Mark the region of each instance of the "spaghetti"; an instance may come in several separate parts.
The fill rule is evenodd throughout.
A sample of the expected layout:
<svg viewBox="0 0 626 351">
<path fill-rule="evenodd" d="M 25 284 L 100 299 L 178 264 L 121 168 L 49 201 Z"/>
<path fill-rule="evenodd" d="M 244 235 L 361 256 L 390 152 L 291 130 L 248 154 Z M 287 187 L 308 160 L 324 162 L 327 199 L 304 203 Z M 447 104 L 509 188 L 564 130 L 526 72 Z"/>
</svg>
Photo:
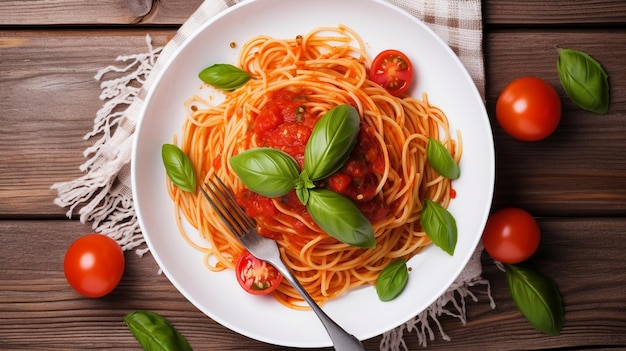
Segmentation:
<svg viewBox="0 0 626 351">
<path fill-rule="evenodd" d="M 243 45 L 237 65 L 253 77 L 242 87 L 226 94 L 223 101 L 216 105 L 198 96 L 192 96 L 185 104 L 187 116 L 180 140 L 174 140 L 189 157 L 201 179 L 217 174 L 233 191 L 239 202 L 256 221 L 261 234 L 271 237 L 278 242 L 283 260 L 315 300 L 320 304 L 358 286 L 374 284 L 380 271 L 391 262 L 399 258 L 409 259 L 430 243 L 419 223 L 423 200 L 427 198 L 447 206 L 453 192 L 450 181 L 441 176 L 428 165 L 425 152 L 429 137 L 440 140 L 459 163 L 462 145 L 458 132 L 455 139 L 449 133 L 448 121 L 443 111 L 429 103 L 426 93 L 419 99 L 411 97 L 394 97 L 367 78 L 368 59 L 363 41 L 349 27 L 319 27 L 306 34 L 287 41 L 259 35 Z M 340 104 L 349 104 L 355 107 L 362 119 L 358 146 L 335 180 L 331 177 L 321 182 L 320 186 L 341 187 L 355 202 L 372 223 L 376 239 L 376 248 L 366 249 L 346 245 L 322 232 L 298 202 L 293 192 L 281 198 L 268 199 L 248 191 L 230 168 L 227 159 L 247 149 L 269 145 L 290 153 L 302 165 L 307 132 L 325 112 Z M 214 213 L 201 195 L 182 192 L 168 181 L 168 191 L 175 204 L 177 222 L 181 232 L 190 245 L 204 252 L 206 266 L 213 271 L 233 269 L 238 255 L 245 250 Z M 278 301 L 292 308 L 305 309 L 300 296 L 288 283 L 283 283 L 273 294 Z M 189 238 L 183 227 L 183 218 L 197 229 L 209 245 L 200 245 Z M 367 189 L 345 187 L 346 174 L 350 184 L 357 178 L 367 184 Z"/>
</svg>

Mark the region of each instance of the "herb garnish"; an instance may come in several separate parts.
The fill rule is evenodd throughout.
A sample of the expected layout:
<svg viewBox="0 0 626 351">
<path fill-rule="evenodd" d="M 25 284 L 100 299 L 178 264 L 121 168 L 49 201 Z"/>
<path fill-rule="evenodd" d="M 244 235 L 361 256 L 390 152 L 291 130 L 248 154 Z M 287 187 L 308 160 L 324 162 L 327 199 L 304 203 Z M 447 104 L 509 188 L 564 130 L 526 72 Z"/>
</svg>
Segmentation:
<svg viewBox="0 0 626 351">
<path fill-rule="evenodd" d="M 454 253 L 457 241 L 457 228 L 455 219 L 450 212 L 438 203 L 426 198 L 421 215 L 421 223 L 424 230 L 433 243 L 452 256 Z"/>
<path fill-rule="evenodd" d="M 201 80 L 206 83 L 217 88 L 227 91 L 232 91 L 244 85 L 251 77 L 247 72 L 231 64 L 215 64 L 202 70 L 198 75 Z"/>
<path fill-rule="evenodd" d="M 429 137 L 426 152 L 429 163 L 438 173 L 446 178 L 453 180 L 460 178 L 460 168 L 446 148 L 440 141 Z"/>
<path fill-rule="evenodd" d="M 124 322 L 141 345 L 145 350 L 162 351 L 191 351 L 192 349 L 188 342 L 165 318 L 154 312 L 150 311 L 135 311 L 128 314 L 124 317 Z"/>
<path fill-rule="evenodd" d="M 264 148 L 250 149 L 230 158 L 229 162 L 233 170 L 249 190 L 270 197 L 281 196 L 294 189 L 301 203 L 305 205 L 312 218 L 322 230 L 338 240 L 350 245 L 367 248 L 375 247 L 375 238 L 371 224 L 352 201 L 344 196 L 329 190 L 316 188 L 314 181 L 330 176 L 344 165 L 355 145 L 359 130 L 360 118 L 355 108 L 349 105 L 340 105 L 325 113 L 315 126 L 305 148 L 305 158 L 304 169 L 300 172 L 297 162 L 288 154 L 280 150 Z"/>
<path fill-rule="evenodd" d="M 192 193 L 196 191 L 196 174 L 192 162 L 184 152 L 178 147 L 172 144 L 162 144 L 162 159 L 165 167 L 166 173 L 171 181 L 179 188 L 184 191 Z"/>
<path fill-rule="evenodd" d="M 552 336 L 559 335 L 564 321 L 564 313 L 562 304 L 562 300 L 557 287 L 553 280 L 540 272 L 526 265 L 518 264 L 505 264 L 507 285 L 512 298 L 522 313 L 535 328 L 540 331 Z"/>
<path fill-rule="evenodd" d="M 405 259 L 398 259 L 388 264 L 381 272 L 380 272 L 376 282 L 375 288 L 378 296 L 381 301 L 389 301 L 394 299 L 405 289 L 409 277 L 407 265 Z"/>
<path fill-rule="evenodd" d="M 558 48 L 559 56 L 557 62 L 557 67 L 559 78 L 564 89 L 569 98 L 580 107 L 586 110 L 597 113 L 607 113 L 609 104 L 609 91 L 608 76 L 599 62 L 586 53 L 576 50 Z"/>
</svg>

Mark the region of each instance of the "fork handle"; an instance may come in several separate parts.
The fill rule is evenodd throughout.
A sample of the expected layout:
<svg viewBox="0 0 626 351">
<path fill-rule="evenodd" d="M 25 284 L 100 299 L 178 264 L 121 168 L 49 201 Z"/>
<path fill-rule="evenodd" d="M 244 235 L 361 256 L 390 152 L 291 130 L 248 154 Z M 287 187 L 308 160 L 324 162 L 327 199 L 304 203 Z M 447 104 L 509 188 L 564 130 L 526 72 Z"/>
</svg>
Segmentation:
<svg viewBox="0 0 626 351">
<path fill-rule="evenodd" d="M 280 271 L 281 273 L 299 293 L 310 306 L 324 326 L 329 336 L 333 343 L 335 350 L 340 351 L 348 351 L 365 350 L 364 346 L 357 338 L 346 331 L 333 320 L 323 311 L 302 286 L 289 269 L 281 262 L 272 262 L 276 269 Z"/>
</svg>

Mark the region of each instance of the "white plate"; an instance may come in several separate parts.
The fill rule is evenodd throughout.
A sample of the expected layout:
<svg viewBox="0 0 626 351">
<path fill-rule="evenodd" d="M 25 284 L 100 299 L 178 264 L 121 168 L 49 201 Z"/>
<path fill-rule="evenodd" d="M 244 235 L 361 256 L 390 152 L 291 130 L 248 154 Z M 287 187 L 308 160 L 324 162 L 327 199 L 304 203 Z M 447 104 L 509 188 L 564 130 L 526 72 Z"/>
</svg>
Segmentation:
<svg viewBox="0 0 626 351">
<path fill-rule="evenodd" d="M 281 38 L 291 38 L 319 26 L 334 26 L 344 24 L 354 29 L 364 40 L 372 57 L 381 50 L 395 48 L 407 53 L 415 65 L 418 82 L 411 93 L 418 97 L 422 90 L 428 92 L 430 102 L 444 109 L 451 122 L 451 127 L 462 132 L 464 147 L 461 164 L 462 176 L 453 183 L 458 195 L 449 208 L 457 220 L 459 235 L 455 254 L 452 258 L 436 247 L 429 247 L 409 262 L 412 269 L 407 289 L 395 300 L 384 303 L 379 301 L 373 288 L 363 288 L 327 303 L 323 309 L 347 330 L 361 339 L 371 338 L 402 324 L 432 304 L 452 283 L 469 260 L 477 245 L 490 209 L 494 183 L 494 149 L 489 121 L 481 98 L 468 73 L 448 46 L 424 24 L 405 12 L 383 1 L 369 0 L 257 0 L 246 1 L 228 9 L 201 27 L 170 57 L 148 96 L 142 118 L 137 129 L 132 159 L 132 183 L 135 206 L 145 238 L 154 258 L 175 287 L 193 304 L 211 318 L 236 332 L 261 341 L 284 346 L 307 347 L 323 347 L 332 345 L 322 325 L 312 312 L 291 310 L 268 298 L 249 295 L 239 287 L 232 272 L 212 273 L 203 266 L 201 254 L 187 245 L 178 233 L 175 222 L 172 203 L 165 189 L 165 174 L 160 154 L 161 144 L 171 142 L 173 135 L 180 133 L 184 117 L 183 101 L 199 89 L 198 71 L 213 63 L 235 63 L 238 51 L 229 47 L 230 42 L 242 43 L 254 36 L 264 34 Z"/>
</svg>

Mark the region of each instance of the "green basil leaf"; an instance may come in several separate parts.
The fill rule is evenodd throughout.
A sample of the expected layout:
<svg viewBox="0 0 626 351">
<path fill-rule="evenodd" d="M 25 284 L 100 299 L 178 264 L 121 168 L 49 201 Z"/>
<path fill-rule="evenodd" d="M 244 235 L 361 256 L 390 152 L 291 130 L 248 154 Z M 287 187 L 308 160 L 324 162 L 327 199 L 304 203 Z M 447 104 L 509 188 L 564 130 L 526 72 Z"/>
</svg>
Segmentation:
<svg viewBox="0 0 626 351">
<path fill-rule="evenodd" d="M 456 163 L 447 149 L 440 141 L 430 137 L 427 146 L 427 158 L 431 166 L 441 175 L 446 178 L 454 180 L 459 178 L 460 174 L 460 169 L 457 163 Z"/>
<path fill-rule="evenodd" d="M 421 223 L 424 230 L 433 243 L 452 256 L 454 253 L 457 241 L 457 228 L 456 221 L 450 212 L 438 203 L 428 199 L 426 199 L 421 215 Z"/>
<path fill-rule="evenodd" d="M 564 321 L 564 312 L 562 304 L 562 300 L 557 287 L 554 281 L 542 273 L 524 265 L 514 264 L 505 265 L 506 271 L 506 276 L 508 288 L 513 300 L 516 304 L 521 312 L 536 329 L 549 335 L 559 335 Z"/>
<path fill-rule="evenodd" d="M 373 228 L 370 222 L 350 199 L 333 191 L 326 189 L 315 188 L 309 191 L 309 197 L 306 206 L 308 212 L 321 229 L 331 236 L 344 243 L 358 247 L 371 248 L 375 247 L 376 243 Z"/>
<path fill-rule="evenodd" d="M 246 150 L 237 155 L 230 158 L 229 162 L 233 170 L 248 189 L 261 195 L 268 197 L 276 197 L 284 195 L 294 189 L 299 179 L 299 167 L 296 161 L 288 154 L 280 150 L 266 147 Z"/>
<path fill-rule="evenodd" d="M 241 69 L 230 64 L 215 64 L 202 70 L 198 75 L 201 80 L 206 83 L 217 88 L 227 91 L 231 91 L 242 86 L 251 78 L 249 74 Z"/>
<path fill-rule="evenodd" d="M 196 184 L 197 184 L 195 171 L 191 161 L 185 153 L 178 147 L 172 144 L 163 144 L 161 152 L 163 162 L 165 167 L 166 173 L 171 181 L 179 188 L 184 191 L 192 193 L 196 191 Z"/>
<path fill-rule="evenodd" d="M 405 259 L 398 259 L 389 264 L 380 272 L 375 285 L 376 291 L 378 296 L 381 301 L 389 301 L 394 299 L 403 291 L 407 284 L 409 276 Z"/>
<path fill-rule="evenodd" d="M 306 187 L 302 187 L 296 186 L 296 194 L 301 203 L 305 205 L 308 203 L 308 200 L 310 196 L 310 189 L 312 188 Z"/>
<path fill-rule="evenodd" d="M 559 56 L 557 62 L 557 68 L 560 81 L 566 93 L 570 99 L 580 107 L 586 110 L 597 113 L 607 113 L 609 104 L 609 91 L 608 76 L 599 62 L 586 53 L 576 50 L 558 48 Z"/>
<path fill-rule="evenodd" d="M 299 179 L 296 185 L 296 194 L 301 203 L 305 206 L 308 202 L 310 189 L 315 188 L 315 184 L 311 181 L 306 170 L 305 170 L 300 173 Z"/>
<path fill-rule="evenodd" d="M 348 159 L 352 150 L 356 144 L 360 123 L 360 118 L 355 108 L 349 105 L 339 105 L 325 113 L 325 114 L 316 124 L 306 145 L 305 152 L 304 168 L 308 173 L 311 180 L 316 181 L 329 176 L 339 170 Z"/>
<path fill-rule="evenodd" d="M 124 321 L 132 333 L 142 346 L 144 350 L 157 351 L 191 351 L 192 349 L 188 342 L 166 319 L 154 312 L 148 311 L 135 311 L 128 314 L 124 317 Z"/>
</svg>

